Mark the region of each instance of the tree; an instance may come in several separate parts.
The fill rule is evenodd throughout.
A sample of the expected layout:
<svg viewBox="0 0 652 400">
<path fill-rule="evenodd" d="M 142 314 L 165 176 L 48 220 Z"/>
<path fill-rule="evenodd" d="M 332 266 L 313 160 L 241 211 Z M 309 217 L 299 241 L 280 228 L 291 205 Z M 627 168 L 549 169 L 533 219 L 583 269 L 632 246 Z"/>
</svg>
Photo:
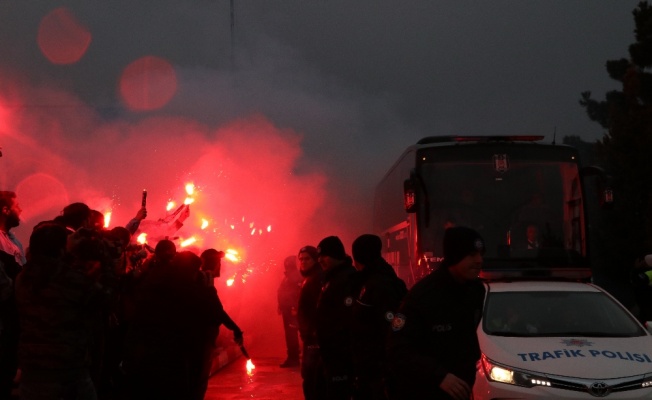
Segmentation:
<svg viewBox="0 0 652 400">
<path fill-rule="evenodd" d="M 635 42 L 629 46 L 629 59 L 610 60 L 606 62 L 606 68 L 610 77 L 622 84 L 622 90 L 615 90 L 607 93 L 604 100 L 598 101 L 591 98 L 591 92 L 582 92 L 580 102 L 585 109 L 590 119 L 600 124 L 606 131 L 602 139 L 596 143 L 596 153 L 599 161 L 613 177 L 613 188 L 616 194 L 616 199 L 613 211 L 608 216 L 609 233 L 604 244 L 607 249 L 606 253 L 615 268 L 625 269 L 633 264 L 634 259 L 646 253 L 652 253 L 652 74 L 647 72 L 652 65 L 652 9 L 646 1 L 641 1 L 633 12 L 635 23 Z"/>
</svg>

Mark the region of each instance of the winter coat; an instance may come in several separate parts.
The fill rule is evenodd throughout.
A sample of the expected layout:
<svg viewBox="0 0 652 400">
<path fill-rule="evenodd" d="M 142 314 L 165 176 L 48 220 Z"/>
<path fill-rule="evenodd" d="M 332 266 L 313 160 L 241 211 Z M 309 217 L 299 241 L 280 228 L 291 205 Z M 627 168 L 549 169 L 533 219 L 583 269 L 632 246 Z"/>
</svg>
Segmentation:
<svg viewBox="0 0 652 400">
<path fill-rule="evenodd" d="M 359 276 L 362 286 L 352 310 L 353 315 L 352 326 L 353 357 L 357 376 L 379 377 L 384 373 L 385 355 L 385 345 L 391 326 L 392 321 L 407 290 L 405 283 L 397 276 L 393 268 L 382 258 L 366 265 Z"/>
<path fill-rule="evenodd" d="M 484 296 L 484 285 L 479 281 L 460 283 L 455 281 L 447 268 L 440 268 L 421 280 L 410 290 L 394 318 L 388 344 L 388 365 L 390 370 L 392 399 L 413 399 L 417 398 L 446 399 L 450 398 L 439 386 L 446 374 L 451 373 L 463 380 L 472 388 L 475 378 L 476 363 L 480 357 L 480 351 L 476 331 L 481 315 Z"/>
<path fill-rule="evenodd" d="M 317 338 L 316 334 L 317 326 L 317 305 L 323 282 L 324 271 L 317 262 L 311 269 L 302 273 L 305 277 L 300 290 L 297 315 L 300 337 L 305 345 L 313 345 L 317 344 Z"/>
</svg>

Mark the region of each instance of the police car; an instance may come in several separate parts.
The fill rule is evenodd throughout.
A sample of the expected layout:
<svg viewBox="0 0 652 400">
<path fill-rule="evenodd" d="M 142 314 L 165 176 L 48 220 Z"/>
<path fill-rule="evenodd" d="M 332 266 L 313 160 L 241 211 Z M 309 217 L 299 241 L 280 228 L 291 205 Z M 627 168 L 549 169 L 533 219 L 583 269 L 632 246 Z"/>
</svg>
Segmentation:
<svg viewBox="0 0 652 400">
<path fill-rule="evenodd" d="M 594 284 L 576 281 L 515 281 L 485 281 L 486 295 L 482 320 L 477 331 L 482 355 L 477 367 L 476 380 L 473 390 L 473 399 L 588 399 L 598 397 L 613 399 L 635 399 L 652 398 L 652 335 L 623 306 L 604 290 Z"/>
</svg>

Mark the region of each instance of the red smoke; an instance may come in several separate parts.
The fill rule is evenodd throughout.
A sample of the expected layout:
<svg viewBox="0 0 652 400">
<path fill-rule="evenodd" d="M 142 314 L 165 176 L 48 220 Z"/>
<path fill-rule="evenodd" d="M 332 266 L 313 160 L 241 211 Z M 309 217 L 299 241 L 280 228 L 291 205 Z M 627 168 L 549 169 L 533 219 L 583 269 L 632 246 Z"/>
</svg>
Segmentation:
<svg viewBox="0 0 652 400">
<path fill-rule="evenodd" d="M 213 247 L 222 250 L 235 247 L 242 260 L 238 263 L 225 261 L 223 276 L 217 281 L 225 305 L 236 321 L 253 336 L 262 322 L 269 329 L 280 329 L 281 322 L 276 313 L 276 289 L 282 278 L 282 260 L 307 244 L 316 245 L 321 238 L 333 234 L 340 235 L 348 243 L 340 221 L 334 218 L 337 198 L 326 193 L 327 176 L 303 158 L 302 135 L 291 130 L 281 129 L 260 115 L 234 121 L 219 127 L 210 127 L 178 117 L 154 117 L 135 122 L 117 121 L 105 122 L 90 108 L 68 93 L 39 88 L 10 91 L 6 81 L 0 88 L 0 109 L 5 110 L 4 126 L 0 132 L 0 141 L 3 151 L 0 188 L 16 191 L 23 211 L 21 226 L 15 230 L 25 246 L 32 228 L 39 221 L 54 218 L 68 203 L 80 201 L 102 212 L 111 211 L 111 226 L 124 225 L 140 208 L 142 189 L 148 190 L 148 220 L 165 217 L 168 200 L 181 204 L 186 197 L 185 184 L 192 181 L 196 189 L 190 215 L 178 233 L 180 237 L 197 236 L 195 251 Z M 237 273 L 239 279 L 233 287 L 225 287 L 225 281 Z M 54 107 L 33 107 L 34 104 L 50 104 Z M 208 228 L 201 229 L 203 219 L 209 222 Z M 302 172 L 297 172 L 300 161 Z"/>
</svg>

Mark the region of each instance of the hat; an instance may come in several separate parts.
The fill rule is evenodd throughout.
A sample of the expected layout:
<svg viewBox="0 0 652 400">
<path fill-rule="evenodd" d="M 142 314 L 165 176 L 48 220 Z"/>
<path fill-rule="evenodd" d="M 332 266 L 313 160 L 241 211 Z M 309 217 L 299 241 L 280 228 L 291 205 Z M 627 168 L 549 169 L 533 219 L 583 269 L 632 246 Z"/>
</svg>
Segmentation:
<svg viewBox="0 0 652 400">
<path fill-rule="evenodd" d="M 328 256 L 337 259 L 342 260 L 346 258 L 346 255 L 343 243 L 341 241 L 337 236 L 330 236 L 323 239 L 319 244 L 317 248 L 319 256 Z"/>
<path fill-rule="evenodd" d="M 171 240 L 165 239 L 160 241 L 159 241 L 155 247 L 155 251 L 154 252 L 156 257 L 160 260 L 171 261 L 176 253 L 176 245 Z"/>
<path fill-rule="evenodd" d="M 355 239 L 352 245 L 352 256 L 355 261 L 365 265 L 381 258 L 382 242 L 381 238 L 372 234 L 364 234 Z"/>
<path fill-rule="evenodd" d="M 318 251 L 316 247 L 307 245 L 301 248 L 298 253 L 308 253 L 311 258 L 316 261 L 317 261 L 318 255 Z"/>
<path fill-rule="evenodd" d="M 442 267 L 446 267 L 454 265 L 458 263 L 467 256 L 479 251 L 479 252 L 484 253 L 485 249 L 484 241 L 478 232 L 470 228 L 464 227 L 451 227 L 444 232 L 443 245 L 444 259 L 441 264 Z"/>
</svg>

